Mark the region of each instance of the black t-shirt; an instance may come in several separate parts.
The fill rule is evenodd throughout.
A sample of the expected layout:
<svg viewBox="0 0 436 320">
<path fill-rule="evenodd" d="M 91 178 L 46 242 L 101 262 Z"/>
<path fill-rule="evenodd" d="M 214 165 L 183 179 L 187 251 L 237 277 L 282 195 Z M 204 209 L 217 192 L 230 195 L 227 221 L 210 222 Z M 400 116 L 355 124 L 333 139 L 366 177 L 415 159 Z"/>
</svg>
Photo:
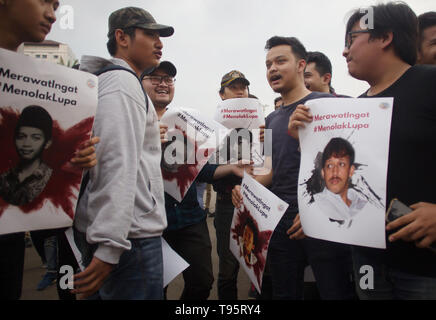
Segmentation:
<svg viewBox="0 0 436 320">
<path fill-rule="evenodd" d="M 387 183 L 387 206 L 393 198 L 397 198 L 408 206 L 418 202 L 425 202 L 436 203 L 436 67 L 419 65 L 412 67 L 405 72 L 400 79 L 388 88 L 374 97 L 394 97 L 389 153 Z M 385 253 L 386 263 L 392 267 L 401 271 L 427 276 L 436 276 L 436 254 L 427 249 L 418 249 L 414 243 L 399 241 L 391 243 L 387 240 L 387 249 Z M 368 97 L 365 92 L 361 97 Z"/>
<path fill-rule="evenodd" d="M 289 118 L 299 104 L 303 104 L 310 100 L 334 96 L 324 93 L 312 92 L 302 99 L 293 104 L 281 107 L 270 114 L 266 119 L 266 129 L 272 129 L 272 162 L 273 174 L 272 183 L 270 190 L 281 199 L 289 204 L 288 212 L 298 212 L 297 193 L 299 172 L 301 155 L 298 149 L 299 145 L 298 141 L 291 137 L 288 133 L 288 128 Z"/>
</svg>

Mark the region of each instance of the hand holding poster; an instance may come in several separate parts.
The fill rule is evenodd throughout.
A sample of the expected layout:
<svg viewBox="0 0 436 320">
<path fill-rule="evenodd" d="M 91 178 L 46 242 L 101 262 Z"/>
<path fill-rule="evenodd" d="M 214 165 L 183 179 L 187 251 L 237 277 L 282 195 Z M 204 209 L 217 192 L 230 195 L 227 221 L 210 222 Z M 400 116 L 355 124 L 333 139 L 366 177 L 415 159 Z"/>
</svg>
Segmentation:
<svg viewBox="0 0 436 320">
<path fill-rule="evenodd" d="M 262 277 L 264 272 L 269 242 L 275 228 L 288 207 L 288 204 L 280 199 L 259 183 L 247 174 L 245 174 L 241 185 L 241 192 L 243 200 L 243 205 L 239 208 L 235 208 L 231 226 L 230 239 L 230 249 L 247 273 L 251 281 L 259 292 L 261 292 L 262 282 Z"/>
<path fill-rule="evenodd" d="M 380 248 L 385 248 L 385 214 L 386 186 L 389 143 L 393 98 L 348 99 L 340 98 L 324 98 L 309 101 L 306 105 L 313 116 L 313 122 L 299 131 L 301 151 L 301 162 L 299 179 L 298 198 L 302 226 L 306 236 L 343 243 Z"/>
<path fill-rule="evenodd" d="M 225 158 L 231 163 L 234 163 L 241 159 L 253 160 L 254 164 L 258 166 L 263 163 L 262 150 L 262 145 L 259 139 L 260 132 L 259 127 L 265 124 L 265 120 L 262 106 L 258 99 L 250 98 L 235 98 L 225 100 L 220 103 L 216 110 L 214 119 L 229 129 L 236 129 L 231 132 L 224 150 L 220 151 L 220 155 L 226 154 Z"/>
<path fill-rule="evenodd" d="M 165 191 L 175 199 L 181 203 L 186 193 L 197 176 L 212 154 L 216 151 L 217 147 L 227 135 L 229 130 L 218 123 L 202 115 L 196 110 L 184 108 L 172 108 L 167 110 L 160 121 L 168 126 L 168 133 L 167 131 L 168 142 L 162 145 L 162 159 L 161 166 Z"/>
<path fill-rule="evenodd" d="M 97 77 L 48 62 L 36 60 L 20 54 L 0 49 L 0 143 L 2 154 L 0 161 L 0 234 L 23 231 L 71 226 L 73 219 L 82 175 L 82 171 L 69 162 L 82 143 L 90 138 L 91 131 L 97 105 Z"/>
</svg>

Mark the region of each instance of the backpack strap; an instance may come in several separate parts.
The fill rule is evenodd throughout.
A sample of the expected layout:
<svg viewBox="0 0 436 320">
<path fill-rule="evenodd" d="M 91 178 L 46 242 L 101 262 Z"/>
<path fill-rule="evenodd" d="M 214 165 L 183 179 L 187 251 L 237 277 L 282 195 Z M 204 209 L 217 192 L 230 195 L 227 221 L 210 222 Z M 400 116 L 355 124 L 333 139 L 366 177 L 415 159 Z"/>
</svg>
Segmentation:
<svg viewBox="0 0 436 320">
<path fill-rule="evenodd" d="M 94 71 L 94 75 L 98 76 L 106 72 L 117 70 L 123 70 L 128 72 L 134 75 L 136 79 L 138 79 L 139 82 L 144 94 L 146 105 L 146 110 L 148 114 L 149 107 L 149 103 L 147 95 L 142 85 L 142 81 L 141 80 L 134 71 L 131 70 L 122 66 L 113 64 L 110 64 L 95 72 Z"/>
</svg>

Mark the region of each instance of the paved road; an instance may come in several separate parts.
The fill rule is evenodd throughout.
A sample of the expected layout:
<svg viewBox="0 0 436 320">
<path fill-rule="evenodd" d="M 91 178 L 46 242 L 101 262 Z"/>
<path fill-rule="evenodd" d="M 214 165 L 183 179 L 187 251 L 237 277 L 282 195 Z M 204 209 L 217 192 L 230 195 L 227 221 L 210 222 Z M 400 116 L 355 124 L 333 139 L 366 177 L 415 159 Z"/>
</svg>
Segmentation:
<svg viewBox="0 0 436 320">
<path fill-rule="evenodd" d="M 23 290 L 21 299 L 26 300 L 58 300 L 58 297 L 55 284 L 42 291 L 37 291 L 36 288 L 38 283 L 42 278 L 46 271 L 41 266 L 41 261 L 34 247 L 26 248 L 23 285 Z M 215 229 L 213 225 L 213 218 L 207 218 L 212 244 L 212 253 L 213 271 L 215 280 L 209 299 L 216 300 L 217 296 L 216 282 L 218 270 L 218 259 L 216 251 L 216 244 Z M 170 283 L 167 294 L 169 300 L 177 300 L 180 296 L 183 289 L 183 277 L 180 275 Z M 244 300 L 248 298 L 248 293 L 250 281 L 242 268 L 239 273 L 238 282 L 239 299 Z"/>
</svg>

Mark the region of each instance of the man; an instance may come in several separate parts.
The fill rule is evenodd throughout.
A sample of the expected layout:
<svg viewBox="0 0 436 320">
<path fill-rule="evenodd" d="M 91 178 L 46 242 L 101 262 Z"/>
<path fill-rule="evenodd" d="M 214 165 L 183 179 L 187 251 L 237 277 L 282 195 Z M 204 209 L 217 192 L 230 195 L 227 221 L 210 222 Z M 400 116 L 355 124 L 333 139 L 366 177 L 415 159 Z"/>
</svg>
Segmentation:
<svg viewBox="0 0 436 320">
<path fill-rule="evenodd" d="M 325 188 L 321 193 L 315 194 L 314 198 L 315 202 L 323 213 L 328 217 L 330 222 L 337 223 L 339 227 L 351 228 L 352 220 L 368 202 L 360 197 L 357 192 L 350 188 L 350 181 L 355 169 L 354 162 L 355 154 L 354 149 L 348 141 L 342 138 L 337 137 L 330 140 L 323 151 L 322 158 L 322 165 L 321 174 L 325 184 Z"/>
<path fill-rule="evenodd" d="M 357 287 L 360 298 L 365 299 L 436 299 L 436 255 L 427 248 L 436 238 L 436 199 L 434 191 L 435 172 L 425 169 L 432 166 L 436 155 L 436 116 L 435 94 L 436 80 L 436 66 L 415 65 L 417 57 L 417 16 L 405 3 L 388 3 L 370 7 L 374 14 L 374 29 L 361 28 L 360 21 L 364 16 L 365 10 L 357 9 L 348 20 L 343 55 L 346 59 L 349 72 L 354 78 L 367 81 L 371 88 L 360 97 L 394 97 L 394 101 L 389 148 L 386 207 L 394 197 L 410 206 L 414 211 L 387 225 L 388 234 L 387 250 L 353 246 L 353 258 L 356 280 L 360 278 L 359 270 L 364 265 L 371 265 L 374 271 L 374 290 L 363 290 Z M 288 132 L 298 140 L 298 128 L 313 120 L 308 108 L 300 105 L 290 119 Z"/>
<path fill-rule="evenodd" d="M 145 70 L 157 66 L 161 57 L 163 47 L 160 37 L 167 37 L 172 35 L 174 31 L 173 27 L 157 24 L 150 13 L 141 8 L 133 7 L 125 7 L 114 12 L 109 16 L 108 49 L 113 58 L 109 60 L 97 57 L 83 56 L 79 69 L 94 73 L 105 67 L 120 66 L 127 70 L 113 70 L 99 75 L 99 92 L 98 109 L 94 124 L 94 132 L 101 137 L 103 143 L 98 146 L 99 164 L 90 171 L 90 180 L 78 205 L 75 222 L 75 241 L 82 253 L 85 270 L 74 277 L 75 285 L 73 292 L 85 298 L 93 294 L 97 291 L 101 299 L 163 299 L 163 267 L 161 241 L 161 235 L 167 224 L 165 215 L 162 176 L 160 170 L 161 151 L 157 115 L 153 108 L 148 106 L 147 98 L 138 79 Z"/>
<path fill-rule="evenodd" d="M 219 166 L 206 164 L 200 172 L 180 203 L 165 192 L 165 204 L 168 226 L 163 235 L 166 240 L 172 248 L 188 262 L 190 266 L 183 272 L 185 284 L 180 300 L 206 300 L 209 296 L 213 281 L 211 254 L 212 247 L 206 220 L 207 214 L 200 206 L 197 197 L 196 182 L 203 182 L 212 183 L 214 179 L 218 179 L 228 175 L 242 177 L 244 166 L 230 165 Z M 165 113 L 168 105 L 172 102 L 175 93 L 174 78 L 177 72 L 176 68 L 170 61 L 162 61 L 158 67 L 149 71 L 143 80 L 143 85 L 155 108 L 160 120 Z M 167 129 L 166 125 L 161 125 L 161 142 L 166 145 L 165 133 Z M 186 154 L 185 160 L 189 156 Z M 162 159 L 163 164 L 166 159 Z"/>
<path fill-rule="evenodd" d="M 44 1 L 34 0 L 20 0 L 8 1 L 2 0 L 0 3 L 0 48 L 6 49 L 16 52 L 19 46 L 24 42 L 40 42 L 44 40 L 46 36 L 50 31 L 52 25 L 56 20 L 55 12 L 59 6 L 59 0 L 53 0 Z M 19 299 L 21 294 L 24 260 L 24 233 L 14 233 L 0 236 L 0 300 L 7 299 Z M 97 136 L 82 145 L 75 158 L 71 159 L 72 163 L 83 168 L 89 168 L 96 165 L 96 157 L 94 145 L 100 140 Z"/>
<path fill-rule="evenodd" d="M 308 52 L 307 59 L 307 63 L 306 68 L 304 74 L 304 79 L 306 87 L 311 91 L 329 93 L 335 92 L 331 86 L 332 72 L 332 66 L 330 61 L 327 56 L 320 52 Z"/>
<path fill-rule="evenodd" d="M 215 192 L 217 192 L 214 225 L 216 230 L 217 250 L 219 261 L 218 281 L 217 286 L 219 300 L 237 300 L 238 296 L 237 289 L 237 278 L 239 270 L 239 263 L 230 250 L 230 232 L 234 209 L 231 199 L 231 191 L 233 187 L 241 182 L 241 178 L 233 175 L 217 181 L 213 184 Z M 220 97 L 223 101 L 228 99 L 241 98 L 249 98 L 249 87 L 250 83 L 246 78 L 244 74 L 237 70 L 232 70 L 222 77 L 219 93 Z M 230 152 L 230 139 L 227 140 L 228 150 Z M 238 132 L 233 129 L 232 134 Z M 229 160 L 230 153 L 227 160 Z"/>
<path fill-rule="evenodd" d="M 271 239 L 268 256 L 270 262 L 274 299 L 303 299 L 303 288 L 304 270 L 308 262 L 311 266 L 316 278 L 321 298 L 326 299 L 353 299 L 353 290 L 350 280 L 350 254 L 347 246 L 331 242 L 314 239 L 306 239 L 302 230 L 298 212 L 297 191 L 300 156 L 298 141 L 286 134 L 289 117 L 298 105 L 312 99 L 331 96 L 323 93 L 309 92 L 304 83 L 304 72 L 306 65 L 305 59 L 307 52 L 298 39 L 291 37 L 271 37 L 266 44 L 267 54 L 266 59 L 267 79 L 273 91 L 281 94 L 283 101 L 283 106 L 269 115 L 266 120 L 266 128 L 272 130 L 272 169 L 269 175 L 255 177 L 257 181 L 270 188 L 272 192 L 289 204 L 288 209 L 281 219 L 276 228 Z M 233 204 L 238 207 L 241 203 L 240 185 L 233 190 Z"/>
<path fill-rule="evenodd" d="M 274 100 L 274 102 L 275 110 L 276 110 L 281 107 L 283 103 L 282 98 L 280 95 L 278 98 L 277 96 Z"/>
<path fill-rule="evenodd" d="M 427 12 L 423 14 L 418 17 L 419 28 L 418 47 L 418 53 L 417 64 L 429 64 L 436 65 L 436 12 Z"/>
</svg>

